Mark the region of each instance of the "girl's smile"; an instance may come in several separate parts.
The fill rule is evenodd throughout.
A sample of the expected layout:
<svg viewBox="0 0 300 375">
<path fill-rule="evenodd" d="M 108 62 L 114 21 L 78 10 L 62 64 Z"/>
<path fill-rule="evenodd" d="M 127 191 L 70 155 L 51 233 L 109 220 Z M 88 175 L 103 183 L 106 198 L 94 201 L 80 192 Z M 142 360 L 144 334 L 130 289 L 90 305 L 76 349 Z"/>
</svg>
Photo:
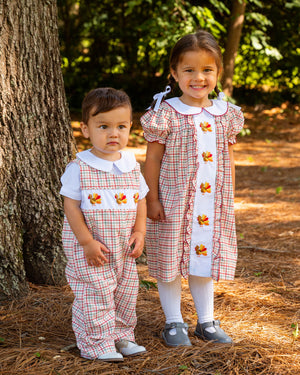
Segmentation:
<svg viewBox="0 0 300 375">
<path fill-rule="evenodd" d="M 212 53 L 202 49 L 194 51 L 188 51 L 183 54 L 177 66 L 176 70 L 171 69 L 171 73 L 178 84 L 183 94 L 180 98 L 182 102 L 188 105 L 193 106 L 206 107 L 211 105 L 208 95 L 213 91 L 217 83 L 219 73 L 215 58 Z"/>
</svg>

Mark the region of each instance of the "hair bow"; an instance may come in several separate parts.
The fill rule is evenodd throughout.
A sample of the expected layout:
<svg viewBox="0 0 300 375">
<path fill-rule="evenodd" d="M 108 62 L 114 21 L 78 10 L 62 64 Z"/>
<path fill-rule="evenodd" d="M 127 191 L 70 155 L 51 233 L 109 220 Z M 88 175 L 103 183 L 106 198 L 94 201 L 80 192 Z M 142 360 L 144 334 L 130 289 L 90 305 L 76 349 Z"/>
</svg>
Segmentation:
<svg viewBox="0 0 300 375">
<path fill-rule="evenodd" d="M 153 99 L 157 101 L 156 102 L 153 110 L 156 112 L 158 109 L 161 103 L 161 102 L 166 95 L 171 92 L 171 88 L 168 84 L 168 86 L 166 86 L 165 91 L 158 93 L 153 96 Z"/>
</svg>

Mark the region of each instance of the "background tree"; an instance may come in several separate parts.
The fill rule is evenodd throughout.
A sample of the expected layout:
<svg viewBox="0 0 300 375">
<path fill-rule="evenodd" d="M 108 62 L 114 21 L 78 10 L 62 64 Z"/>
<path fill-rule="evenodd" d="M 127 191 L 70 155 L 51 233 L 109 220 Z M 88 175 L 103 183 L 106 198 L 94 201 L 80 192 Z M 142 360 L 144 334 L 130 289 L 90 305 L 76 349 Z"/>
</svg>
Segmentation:
<svg viewBox="0 0 300 375">
<path fill-rule="evenodd" d="M 223 57 L 223 61 L 224 71 L 222 77 L 222 86 L 224 93 L 228 96 L 232 96 L 233 90 L 233 77 L 236 57 L 239 46 L 245 14 L 246 4 L 245 0 L 232 0 L 232 10 L 230 15 L 230 19 L 228 28 L 227 39 L 225 47 L 225 51 Z"/>
<path fill-rule="evenodd" d="M 74 146 L 63 85 L 59 48 L 56 7 L 56 0 L 1 0 L 0 5 L 0 63 L 1 69 L 0 92 L 0 211 L 0 297 L 17 296 L 27 291 L 26 280 L 37 283 L 58 284 L 64 281 L 64 258 L 60 241 L 63 213 L 59 192 L 61 175 L 74 150 Z"/>
</svg>

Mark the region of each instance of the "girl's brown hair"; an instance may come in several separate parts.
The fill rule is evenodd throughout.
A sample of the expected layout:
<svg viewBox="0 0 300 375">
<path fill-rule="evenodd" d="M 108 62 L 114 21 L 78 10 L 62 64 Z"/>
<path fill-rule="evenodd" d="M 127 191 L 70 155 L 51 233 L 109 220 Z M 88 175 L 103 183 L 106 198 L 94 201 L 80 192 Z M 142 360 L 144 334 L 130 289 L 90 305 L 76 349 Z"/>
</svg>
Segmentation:
<svg viewBox="0 0 300 375">
<path fill-rule="evenodd" d="M 128 95 L 123 91 L 114 89 L 114 88 L 107 87 L 105 88 L 97 88 L 90 91 L 85 97 L 82 104 L 82 119 L 83 123 L 87 124 L 90 116 L 95 116 L 99 113 L 107 112 L 116 108 L 121 107 L 129 107 L 132 113 L 132 108 L 130 99 Z"/>
<path fill-rule="evenodd" d="M 182 37 L 174 46 L 171 52 L 170 57 L 169 64 L 171 69 L 175 71 L 180 60 L 183 54 L 189 51 L 198 51 L 200 48 L 209 52 L 214 56 L 216 64 L 218 69 L 218 73 L 222 71 L 222 55 L 221 50 L 216 40 L 212 34 L 204 30 L 200 30 L 193 34 L 188 34 Z M 175 88 L 176 82 L 172 75 L 170 74 L 168 85 L 169 84 L 173 90 Z M 216 85 L 215 91 L 218 95 L 220 91 L 217 86 Z"/>
</svg>

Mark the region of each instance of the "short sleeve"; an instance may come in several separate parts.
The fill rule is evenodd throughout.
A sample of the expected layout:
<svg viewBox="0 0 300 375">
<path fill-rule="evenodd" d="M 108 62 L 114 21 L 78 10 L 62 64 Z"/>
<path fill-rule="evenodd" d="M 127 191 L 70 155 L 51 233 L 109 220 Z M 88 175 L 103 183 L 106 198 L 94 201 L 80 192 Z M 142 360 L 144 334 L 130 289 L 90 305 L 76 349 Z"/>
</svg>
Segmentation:
<svg viewBox="0 0 300 375">
<path fill-rule="evenodd" d="M 139 199 L 141 199 L 145 198 L 147 194 L 149 191 L 148 185 L 147 185 L 145 180 L 142 174 L 140 172 L 140 184 L 139 195 Z"/>
<path fill-rule="evenodd" d="M 227 135 L 228 141 L 231 145 L 236 143 L 236 138 L 237 134 L 239 134 L 243 128 L 244 124 L 244 116 L 241 110 L 240 109 L 232 108 L 230 106 L 229 115 L 229 122 Z"/>
<path fill-rule="evenodd" d="M 165 105 L 162 104 L 157 112 L 150 110 L 144 114 L 141 118 L 141 123 L 144 131 L 144 135 L 145 139 L 149 142 L 157 142 L 164 145 L 169 134 L 169 122 L 166 111 L 161 108 Z"/>
<path fill-rule="evenodd" d="M 61 186 L 60 194 L 66 197 L 79 201 L 81 200 L 80 178 L 80 168 L 78 164 L 73 162 L 72 162 L 67 165 L 67 166 L 65 171 L 61 178 L 62 188 Z"/>
</svg>

